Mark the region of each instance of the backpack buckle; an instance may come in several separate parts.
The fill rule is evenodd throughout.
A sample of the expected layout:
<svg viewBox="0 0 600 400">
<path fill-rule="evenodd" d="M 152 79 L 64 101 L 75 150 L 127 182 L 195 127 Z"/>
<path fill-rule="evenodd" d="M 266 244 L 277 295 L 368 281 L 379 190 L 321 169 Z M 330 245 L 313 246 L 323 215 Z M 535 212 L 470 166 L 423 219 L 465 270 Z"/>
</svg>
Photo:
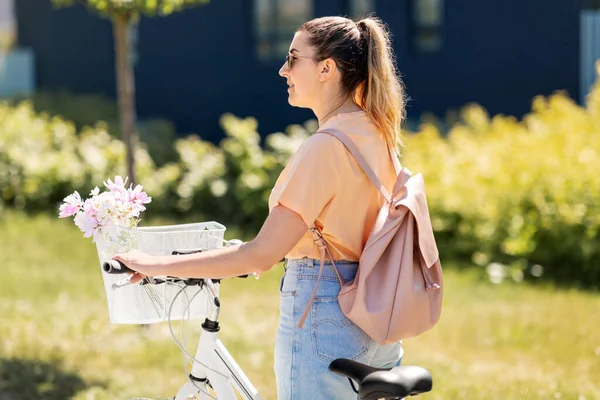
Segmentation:
<svg viewBox="0 0 600 400">
<path fill-rule="evenodd" d="M 319 238 L 323 238 L 322 237 L 321 233 L 316 229 L 318 228 L 312 227 L 314 228 L 310 228 L 309 230 L 313 235 L 314 237 L 315 233 Z"/>
<path fill-rule="evenodd" d="M 326 243 L 321 233 L 315 228 L 312 228 L 308 230 L 311 232 L 313 241 L 320 248 L 318 249 L 326 250 Z"/>
</svg>

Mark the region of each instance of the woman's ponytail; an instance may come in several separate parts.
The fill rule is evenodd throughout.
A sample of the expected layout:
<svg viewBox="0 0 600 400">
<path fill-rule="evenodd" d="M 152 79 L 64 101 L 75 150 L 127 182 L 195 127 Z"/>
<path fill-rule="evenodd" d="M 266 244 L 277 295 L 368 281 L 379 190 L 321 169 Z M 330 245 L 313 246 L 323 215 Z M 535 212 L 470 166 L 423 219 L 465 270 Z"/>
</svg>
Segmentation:
<svg viewBox="0 0 600 400">
<path fill-rule="evenodd" d="M 398 75 L 388 30 L 380 20 L 374 17 L 368 17 L 359 21 L 357 25 L 365 45 L 367 69 L 365 82 L 356 91 L 356 101 L 369 115 L 384 135 L 389 145 L 396 149 L 402 143 L 400 133 L 401 125 L 405 118 L 406 101 L 403 83 Z"/>
</svg>

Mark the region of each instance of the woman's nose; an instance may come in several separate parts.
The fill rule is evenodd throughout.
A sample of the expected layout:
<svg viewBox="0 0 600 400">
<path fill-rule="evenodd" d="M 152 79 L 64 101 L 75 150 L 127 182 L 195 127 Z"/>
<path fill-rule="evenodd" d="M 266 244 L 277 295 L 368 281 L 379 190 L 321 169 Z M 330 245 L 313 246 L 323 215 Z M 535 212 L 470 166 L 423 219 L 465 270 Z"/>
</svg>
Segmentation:
<svg viewBox="0 0 600 400">
<path fill-rule="evenodd" d="M 279 75 L 282 77 L 287 77 L 289 75 L 289 71 L 287 67 L 287 63 L 284 63 L 280 69 L 279 71 Z"/>
</svg>

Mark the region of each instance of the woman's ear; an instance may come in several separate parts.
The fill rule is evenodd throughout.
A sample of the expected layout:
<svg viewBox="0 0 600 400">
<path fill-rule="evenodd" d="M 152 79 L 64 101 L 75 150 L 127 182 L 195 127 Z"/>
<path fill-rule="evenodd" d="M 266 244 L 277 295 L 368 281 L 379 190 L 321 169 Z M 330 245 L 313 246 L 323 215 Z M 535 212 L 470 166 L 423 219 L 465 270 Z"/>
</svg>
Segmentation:
<svg viewBox="0 0 600 400">
<path fill-rule="evenodd" d="M 319 81 L 324 82 L 330 79 L 335 73 L 337 69 L 337 66 L 334 60 L 330 58 L 324 60 L 322 60 L 321 63 L 319 75 Z"/>
</svg>

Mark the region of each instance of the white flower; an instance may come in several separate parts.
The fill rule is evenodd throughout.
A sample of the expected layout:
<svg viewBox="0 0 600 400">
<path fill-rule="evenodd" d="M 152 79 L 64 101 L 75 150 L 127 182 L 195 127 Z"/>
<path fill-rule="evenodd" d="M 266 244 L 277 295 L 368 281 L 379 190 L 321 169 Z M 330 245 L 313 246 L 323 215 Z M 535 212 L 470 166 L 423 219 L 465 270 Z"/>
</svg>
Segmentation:
<svg viewBox="0 0 600 400">
<path fill-rule="evenodd" d="M 95 219 L 90 218 L 86 213 L 79 213 L 75 216 L 74 221 L 75 223 L 84 234 L 84 237 L 91 237 L 96 229 L 98 225 Z"/>
<path fill-rule="evenodd" d="M 74 193 L 64 198 L 64 202 L 59 208 L 60 213 L 58 218 L 63 218 L 68 217 L 74 215 L 78 212 L 83 208 L 83 202 L 78 192 L 76 190 Z"/>
</svg>

